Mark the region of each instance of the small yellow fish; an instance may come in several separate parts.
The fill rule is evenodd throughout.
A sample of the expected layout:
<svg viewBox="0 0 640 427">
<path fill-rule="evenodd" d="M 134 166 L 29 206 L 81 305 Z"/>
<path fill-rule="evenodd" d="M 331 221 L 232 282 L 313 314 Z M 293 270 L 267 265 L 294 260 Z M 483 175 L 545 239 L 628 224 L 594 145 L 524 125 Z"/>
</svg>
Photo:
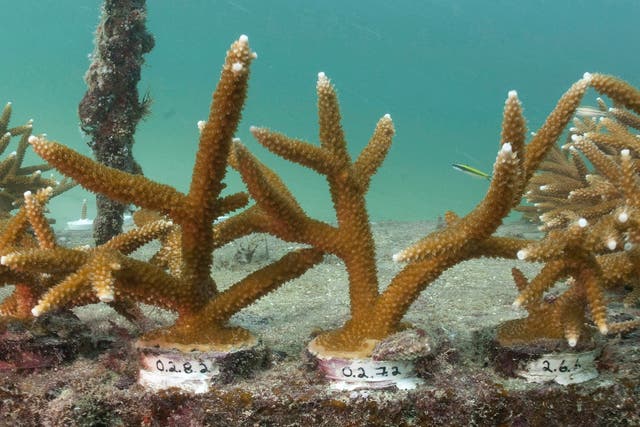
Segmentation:
<svg viewBox="0 0 640 427">
<path fill-rule="evenodd" d="M 457 163 L 453 163 L 452 166 L 454 169 L 467 174 L 474 177 L 488 179 L 486 180 L 491 180 L 491 175 L 473 167 L 463 164 Z"/>
</svg>

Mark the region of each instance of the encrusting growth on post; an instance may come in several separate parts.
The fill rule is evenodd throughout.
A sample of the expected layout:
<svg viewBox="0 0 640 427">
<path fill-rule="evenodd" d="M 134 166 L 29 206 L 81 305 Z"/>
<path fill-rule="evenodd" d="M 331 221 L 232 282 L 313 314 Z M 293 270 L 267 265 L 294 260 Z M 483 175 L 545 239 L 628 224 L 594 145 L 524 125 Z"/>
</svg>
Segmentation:
<svg viewBox="0 0 640 427">
<path fill-rule="evenodd" d="M 203 124 L 189 192 L 184 194 L 169 186 L 99 164 L 58 143 L 37 136 L 28 139 L 35 151 L 67 176 L 73 177 L 85 188 L 126 204 L 130 203 L 158 213 L 143 212 L 138 215 L 139 230 L 155 230 L 147 238 L 161 238 L 164 247 L 147 263 L 126 256 L 135 244 L 126 232 L 87 252 L 58 248 L 6 254 L 2 262 L 13 271 L 56 270 L 63 278 L 48 290 L 33 309 L 35 316 L 62 305 L 72 305 L 90 295 L 105 301 L 146 302 L 176 311 L 179 317 L 173 326 L 148 333 L 139 341 L 139 345 L 155 345 L 182 350 L 229 350 L 254 343 L 255 339 L 247 330 L 227 326 L 227 320 L 235 313 L 285 282 L 299 276 L 322 259 L 322 254 L 314 249 L 303 249 L 290 252 L 277 261 L 249 275 L 223 292 L 219 292 L 210 274 L 213 249 L 233 239 L 258 230 L 263 226 L 251 222 L 245 213 L 212 226 L 215 219 L 246 204 L 247 196 L 241 193 L 221 196 L 230 146 L 240 118 L 248 86 L 249 66 L 255 55 L 250 49 L 247 36 L 242 36 L 230 47 L 213 99 L 208 120 Z M 260 215 L 259 211 L 253 208 L 248 211 Z"/>
<path fill-rule="evenodd" d="M 108 166 L 131 173 L 141 173 L 140 168 L 133 157 L 134 134 L 138 122 L 148 113 L 151 101 L 147 94 L 140 100 L 137 88 L 144 60 L 143 55 L 151 51 L 154 45 L 154 37 L 146 30 L 146 0 L 104 0 L 101 11 L 101 18 L 95 33 L 95 49 L 91 56 L 91 64 L 85 76 L 87 90 L 78 107 L 81 128 L 91 139 L 89 144 L 97 161 Z M 96 198 L 97 212 L 93 225 L 96 244 L 101 244 L 122 231 L 123 215 L 126 205 L 111 200 L 99 193 Z"/>
</svg>

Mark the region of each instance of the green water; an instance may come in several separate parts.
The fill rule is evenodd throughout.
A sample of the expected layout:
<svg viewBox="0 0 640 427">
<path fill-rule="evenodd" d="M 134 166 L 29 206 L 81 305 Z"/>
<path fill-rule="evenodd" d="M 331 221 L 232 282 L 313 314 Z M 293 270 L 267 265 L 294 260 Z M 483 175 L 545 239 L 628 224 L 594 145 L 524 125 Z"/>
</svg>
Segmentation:
<svg viewBox="0 0 640 427">
<path fill-rule="evenodd" d="M 502 105 L 509 89 L 517 89 L 532 131 L 537 128 L 565 89 L 586 71 L 601 71 L 617 75 L 636 85 L 640 84 L 640 58 L 635 53 L 635 42 L 640 39 L 640 1 L 591 1 L 340 1 L 158 0 L 148 2 L 148 25 L 156 40 L 156 47 L 148 56 L 139 91 L 149 90 L 153 98 L 152 116 L 139 126 L 134 153 L 148 176 L 186 191 L 197 144 L 197 121 L 205 118 L 226 49 L 240 34 L 247 34 L 259 58 L 253 65 L 249 97 L 238 136 L 263 160 L 279 172 L 311 215 L 330 221 L 334 216 L 324 179 L 270 155 L 254 141 L 248 131 L 250 125 L 266 126 L 309 141 L 316 142 L 315 83 L 318 71 L 324 71 L 339 89 L 345 132 L 354 155 L 365 145 L 379 117 L 390 112 L 398 132 L 387 160 L 373 181 L 368 199 L 372 220 L 409 220 L 432 219 L 449 209 L 464 214 L 482 198 L 488 182 L 475 180 L 452 169 L 451 162 L 462 162 L 489 171 L 497 151 Z M 0 70 L 0 102 L 13 101 L 15 125 L 34 117 L 36 130 L 89 155 L 89 150 L 78 128 L 77 105 L 85 90 L 83 79 L 101 2 L 94 0 L 0 0 L 3 61 Z M 51 203 L 52 214 L 62 222 L 79 216 L 80 200 L 89 195 L 78 188 Z M 230 174 L 227 180 L 232 191 L 243 189 L 238 177 Z"/>
</svg>

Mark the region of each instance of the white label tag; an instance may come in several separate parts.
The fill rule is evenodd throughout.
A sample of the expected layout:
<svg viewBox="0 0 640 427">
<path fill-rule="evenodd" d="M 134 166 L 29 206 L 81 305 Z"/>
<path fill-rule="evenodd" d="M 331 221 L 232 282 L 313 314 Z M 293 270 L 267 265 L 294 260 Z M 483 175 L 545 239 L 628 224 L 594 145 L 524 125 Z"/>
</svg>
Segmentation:
<svg viewBox="0 0 640 427">
<path fill-rule="evenodd" d="M 529 361 L 516 371 L 516 374 L 524 378 L 529 382 L 539 383 L 553 381 L 563 385 L 574 384 L 584 382 L 597 377 L 598 373 L 595 363 L 598 353 L 598 349 L 580 353 L 554 353 L 541 355 L 540 357 Z"/>
<path fill-rule="evenodd" d="M 176 352 L 159 355 L 145 354 L 141 355 L 141 363 L 140 374 L 138 383 L 155 391 L 175 387 L 195 393 L 202 393 L 207 392 L 212 381 L 220 372 L 219 366 L 215 357 L 207 357 L 206 353 L 183 354 Z"/>
<path fill-rule="evenodd" d="M 352 390 L 366 388 L 372 389 L 396 386 L 400 389 L 413 389 L 422 381 L 415 376 L 414 362 L 410 361 L 378 361 L 367 359 L 352 359 L 329 358 L 320 360 L 320 366 L 326 377 L 332 381 L 331 388 L 342 390 Z"/>
</svg>

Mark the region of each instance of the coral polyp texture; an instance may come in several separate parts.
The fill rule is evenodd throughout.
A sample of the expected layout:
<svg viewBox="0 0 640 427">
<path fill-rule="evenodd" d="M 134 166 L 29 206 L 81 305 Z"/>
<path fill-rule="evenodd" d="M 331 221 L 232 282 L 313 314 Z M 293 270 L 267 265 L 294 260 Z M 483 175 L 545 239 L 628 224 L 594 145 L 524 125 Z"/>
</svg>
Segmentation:
<svg viewBox="0 0 640 427">
<path fill-rule="evenodd" d="M 60 144 L 41 137 L 31 137 L 29 141 L 36 152 L 64 174 L 73 178 L 85 188 L 126 204 L 134 204 L 152 212 L 140 213 L 138 230 L 118 236 L 87 252 L 51 247 L 5 255 L 3 262 L 14 271 L 47 271 L 54 269 L 63 279 L 51 286 L 34 307 L 33 313 L 37 315 L 57 307 L 82 302 L 88 295 L 104 301 L 146 302 L 175 311 L 179 315 L 174 325 L 145 334 L 139 341 L 139 345 L 155 345 L 182 350 L 229 350 L 253 344 L 256 340 L 248 331 L 226 325 L 227 320 L 235 313 L 285 282 L 300 275 L 322 259 L 322 254 L 314 249 L 294 250 L 273 263 L 251 274 L 221 293 L 210 275 L 213 249 L 257 229 L 244 214 L 212 226 L 215 219 L 245 205 L 248 197 L 241 193 L 222 196 L 223 184 L 232 138 L 239 122 L 248 87 L 249 67 L 255 55 L 250 49 L 247 36 L 241 36 L 229 49 L 213 99 L 208 120 L 203 124 L 189 191 L 186 195 L 170 186 L 102 165 Z M 158 237 L 163 242 L 161 250 L 146 263 L 126 256 L 138 245 L 139 233 L 145 241 Z"/>
</svg>

